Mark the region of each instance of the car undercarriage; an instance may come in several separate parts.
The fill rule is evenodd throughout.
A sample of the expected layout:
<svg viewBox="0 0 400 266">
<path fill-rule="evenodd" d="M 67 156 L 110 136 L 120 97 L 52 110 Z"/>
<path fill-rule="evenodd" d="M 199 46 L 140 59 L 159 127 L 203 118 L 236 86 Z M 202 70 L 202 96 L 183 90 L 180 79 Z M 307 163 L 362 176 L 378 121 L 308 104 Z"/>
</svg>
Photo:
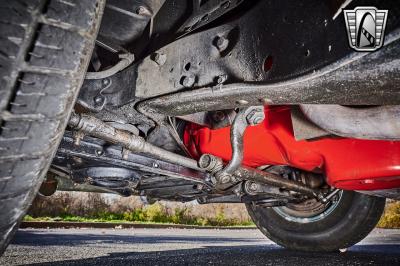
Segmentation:
<svg viewBox="0 0 400 266">
<path fill-rule="evenodd" d="M 384 198 L 400 199 L 400 126 L 398 118 L 400 111 L 400 7 L 396 1 L 304 1 L 192 0 L 107 0 L 93 50 L 83 82 L 76 96 L 76 102 L 71 112 L 65 111 L 67 128 L 57 134 L 60 142 L 44 180 L 37 188 L 42 195 L 51 195 L 58 190 L 112 193 L 124 196 L 141 195 L 149 202 L 168 200 L 185 202 L 195 200 L 200 203 L 245 203 L 254 221 L 265 234 L 279 244 L 290 248 L 304 250 L 333 250 L 353 244 L 363 238 L 377 222 L 384 206 Z M 366 5 L 389 11 L 384 27 L 385 39 L 381 48 L 373 52 L 353 51 L 347 39 L 343 9 L 350 9 Z M 362 213 L 353 226 L 361 225 L 363 218 L 368 221 L 361 231 L 348 236 L 354 228 L 348 227 L 337 241 L 326 237 L 330 229 L 349 218 L 348 213 L 362 208 L 374 211 Z M 40 115 L 13 116 L 12 111 L 4 111 L 2 117 L 4 129 L 10 121 L 40 121 Z M 302 238 L 318 222 L 323 223 L 319 240 Z M 288 223 L 285 233 L 276 230 L 279 226 L 266 222 L 268 216 L 274 223 Z M 288 238 L 294 225 L 302 225 L 305 231 Z M 67 30 L 73 29 L 65 23 L 50 19 L 51 24 Z M 24 86 L 30 79 L 22 75 L 18 80 Z M 44 75 L 54 68 L 34 69 Z M 66 71 L 51 75 L 69 76 Z M 324 220 L 340 209 L 342 213 Z M 30 54 L 34 57 L 41 52 L 32 50 Z"/>
<path fill-rule="evenodd" d="M 341 153 L 341 147 L 357 157 L 366 150 L 375 149 L 376 157 L 353 163 L 353 168 L 362 168 L 373 162 L 377 177 L 397 176 L 397 170 L 384 169 L 391 163 L 377 155 L 382 151 L 397 154 L 399 146 L 390 142 L 378 142 L 369 140 L 397 140 L 400 135 L 396 128 L 398 96 L 398 21 L 395 16 L 388 20 L 385 46 L 375 53 L 361 53 L 352 51 L 346 43 L 340 18 L 331 19 L 339 6 L 299 2 L 249 1 L 196 1 L 178 4 L 174 1 L 108 1 L 91 63 L 69 123 L 70 129 L 64 137 L 53 164 L 54 171 L 68 177 L 81 186 L 126 195 L 146 195 L 150 198 L 161 199 L 241 202 L 253 202 L 259 197 L 262 204 L 281 205 L 292 200 L 299 200 L 288 192 L 296 192 L 325 200 L 331 192 L 316 189 L 328 178 L 328 185 L 355 190 L 374 190 L 398 186 L 398 179 L 380 179 L 383 184 L 377 185 L 373 182 L 357 185 L 355 180 L 362 178 L 364 173 L 357 175 L 340 170 L 346 168 L 338 158 L 331 159 L 336 164 L 342 164 L 341 168 L 327 169 L 331 153 Z M 249 140 L 244 145 L 244 131 L 249 127 L 248 139 L 257 137 L 264 132 L 255 132 L 258 124 L 274 123 L 294 132 L 291 141 L 309 141 L 309 145 L 298 148 L 288 146 L 283 153 L 290 153 L 292 149 L 315 150 L 325 158 L 304 158 L 291 154 L 292 160 L 275 158 L 273 144 L 257 139 L 258 148 Z M 269 133 L 283 142 L 284 136 L 273 130 L 272 125 L 264 137 Z M 387 3 L 391 13 L 397 12 L 398 5 Z M 349 142 L 357 142 L 353 154 L 349 149 Z M 354 138 L 359 140 L 333 139 L 332 136 Z M 280 10 L 272 16 L 262 16 L 272 10 Z M 168 180 L 169 186 L 164 186 L 160 180 Z M 307 178 L 289 177 L 306 174 Z M 262 161 L 258 153 L 267 154 Z M 217 138 L 207 143 L 204 138 Z M 244 155 L 246 147 L 252 153 Z M 306 10 L 311 16 L 304 17 Z M 132 13 L 132 6 L 138 8 Z"/>
</svg>

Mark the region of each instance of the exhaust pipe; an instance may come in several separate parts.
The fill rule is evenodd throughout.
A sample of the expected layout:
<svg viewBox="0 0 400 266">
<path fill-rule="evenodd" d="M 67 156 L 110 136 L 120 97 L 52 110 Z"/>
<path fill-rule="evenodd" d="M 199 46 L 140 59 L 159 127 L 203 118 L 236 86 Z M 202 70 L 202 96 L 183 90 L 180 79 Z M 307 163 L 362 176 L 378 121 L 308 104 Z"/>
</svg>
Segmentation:
<svg viewBox="0 0 400 266">
<path fill-rule="evenodd" d="M 377 106 L 367 107 L 350 107 L 338 105 L 320 105 L 308 104 L 306 105 L 300 105 L 301 110 L 308 119 L 323 129 L 329 132 L 339 136 L 362 139 L 389 140 L 400 140 L 400 105 Z"/>
</svg>

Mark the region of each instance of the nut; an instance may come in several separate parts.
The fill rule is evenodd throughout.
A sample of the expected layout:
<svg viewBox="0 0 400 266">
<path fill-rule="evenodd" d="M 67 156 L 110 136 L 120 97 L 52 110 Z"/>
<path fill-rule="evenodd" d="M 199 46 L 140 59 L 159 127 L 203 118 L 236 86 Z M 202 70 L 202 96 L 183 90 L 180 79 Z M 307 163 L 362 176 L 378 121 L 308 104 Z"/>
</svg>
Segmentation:
<svg viewBox="0 0 400 266">
<path fill-rule="evenodd" d="M 249 112 L 249 113 L 246 117 L 247 123 L 252 126 L 260 124 L 265 118 L 265 116 L 263 108 L 257 107 Z"/>
<path fill-rule="evenodd" d="M 200 158 L 198 162 L 199 167 L 206 170 L 207 171 L 213 173 L 215 173 L 219 171 L 223 168 L 223 164 L 221 159 L 212 155 L 207 154 L 203 154 Z"/>
<path fill-rule="evenodd" d="M 218 178 L 220 181 L 220 183 L 225 184 L 230 182 L 231 180 L 231 176 L 228 174 L 223 174 L 218 177 Z"/>
<path fill-rule="evenodd" d="M 224 112 L 222 111 L 216 111 L 212 113 L 212 119 L 216 122 L 220 122 L 224 120 L 225 120 L 226 116 Z"/>
<path fill-rule="evenodd" d="M 105 100 L 103 96 L 97 95 L 99 96 L 94 97 L 94 100 L 93 98 L 96 107 L 98 107 L 102 106 Z"/>
<path fill-rule="evenodd" d="M 182 85 L 187 88 L 191 88 L 194 85 L 195 81 L 195 76 L 191 75 L 187 75 L 189 76 L 183 76 L 181 80 L 181 85 Z"/>
<path fill-rule="evenodd" d="M 145 7 L 143 6 L 138 6 L 140 7 L 136 8 L 135 13 L 139 15 L 151 15 L 150 11 Z"/>
<path fill-rule="evenodd" d="M 249 187 L 249 188 L 252 192 L 256 192 L 259 188 L 258 184 L 256 183 L 251 183 Z"/>
<path fill-rule="evenodd" d="M 160 53 L 155 53 L 152 58 L 154 62 L 158 63 L 157 64 L 161 66 L 164 65 L 167 59 L 167 58 L 166 54 Z"/>
<path fill-rule="evenodd" d="M 226 38 L 222 36 L 216 38 L 215 45 L 220 52 L 221 52 L 227 48 L 229 44 L 229 40 Z"/>
<path fill-rule="evenodd" d="M 229 77 L 225 74 L 223 75 L 219 75 L 217 78 L 217 83 L 219 84 L 223 84 L 228 78 Z"/>
</svg>

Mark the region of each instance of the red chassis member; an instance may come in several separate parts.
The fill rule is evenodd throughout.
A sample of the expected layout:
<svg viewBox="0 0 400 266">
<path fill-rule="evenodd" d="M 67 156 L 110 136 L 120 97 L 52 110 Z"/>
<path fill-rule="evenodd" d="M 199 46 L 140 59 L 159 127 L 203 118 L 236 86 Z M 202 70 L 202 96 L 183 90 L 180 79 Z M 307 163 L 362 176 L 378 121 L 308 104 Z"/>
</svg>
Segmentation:
<svg viewBox="0 0 400 266">
<path fill-rule="evenodd" d="M 329 185 L 346 190 L 375 190 L 388 189 L 400 187 L 400 142 L 377 140 L 364 140 L 336 137 L 326 137 L 314 140 L 303 140 L 297 141 L 294 136 L 289 106 L 266 106 L 265 111 L 266 119 L 259 125 L 247 128 L 244 138 L 244 157 L 243 164 L 253 167 L 265 165 L 286 165 L 308 171 L 323 172 Z M 207 153 L 215 155 L 228 162 L 231 158 L 230 127 L 215 130 L 191 124 L 186 129 L 184 137 L 185 144 L 194 156 Z"/>
</svg>

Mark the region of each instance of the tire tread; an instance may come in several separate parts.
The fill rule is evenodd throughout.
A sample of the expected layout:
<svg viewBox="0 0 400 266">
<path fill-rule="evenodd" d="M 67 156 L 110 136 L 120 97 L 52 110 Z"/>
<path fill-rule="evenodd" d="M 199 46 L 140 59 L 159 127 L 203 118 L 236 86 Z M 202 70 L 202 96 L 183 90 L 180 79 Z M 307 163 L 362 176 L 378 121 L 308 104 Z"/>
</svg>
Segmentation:
<svg viewBox="0 0 400 266">
<path fill-rule="evenodd" d="M 50 164 L 59 142 L 76 98 L 93 48 L 105 2 L 104 0 L 16 0 L 10 1 L 0 0 L 0 30 L 3 34 L 0 38 L 0 165 L 0 200 L 2 208 L 0 212 L 0 255 L 4 251 L 15 229 L 31 203 Z"/>
</svg>

